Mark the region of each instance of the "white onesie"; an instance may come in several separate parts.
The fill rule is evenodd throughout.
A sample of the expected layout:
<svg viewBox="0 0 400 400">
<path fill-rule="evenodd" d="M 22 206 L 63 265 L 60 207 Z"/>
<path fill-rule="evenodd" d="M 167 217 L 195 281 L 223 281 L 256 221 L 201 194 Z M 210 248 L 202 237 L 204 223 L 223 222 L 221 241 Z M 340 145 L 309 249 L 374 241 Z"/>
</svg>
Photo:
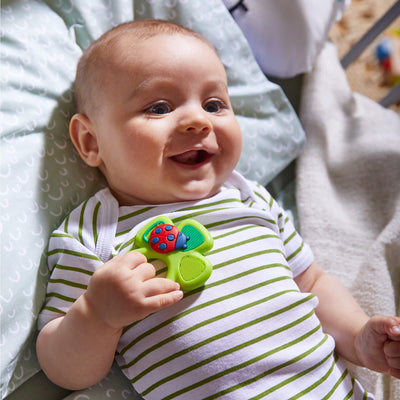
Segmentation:
<svg viewBox="0 0 400 400">
<path fill-rule="evenodd" d="M 208 229 L 214 240 L 214 246 L 206 255 L 213 265 L 212 275 L 204 286 L 187 293 L 181 301 L 125 328 L 117 349 L 116 360 L 135 388 L 146 399 L 239 399 L 340 399 L 359 399 L 368 398 L 361 386 L 349 374 L 341 360 L 334 353 L 334 340 L 323 332 L 314 311 L 318 301 L 314 295 L 300 292 L 293 279 L 307 268 L 313 261 L 312 252 L 296 231 L 282 208 L 276 203 L 265 189 L 234 172 L 217 195 L 201 201 L 158 205 L 120 207 L 108 189 L 103 189 L 72 212 L 51 237 L 48 256 L 52 276 L 49 281 L 46 305 L 40 316 L 39 324 L 41 328 L 49 321 L 66 313 L 71 305 L 85 290 L 93 272 L 107 260 L 131 250 L 136 232 L 154 217 L 164 215 L 172 219 L 176 224 L 187 218 L 196 219 Z M 159 275 L 165 273 L 165 267 L 156 263 Z"/>
</svg>

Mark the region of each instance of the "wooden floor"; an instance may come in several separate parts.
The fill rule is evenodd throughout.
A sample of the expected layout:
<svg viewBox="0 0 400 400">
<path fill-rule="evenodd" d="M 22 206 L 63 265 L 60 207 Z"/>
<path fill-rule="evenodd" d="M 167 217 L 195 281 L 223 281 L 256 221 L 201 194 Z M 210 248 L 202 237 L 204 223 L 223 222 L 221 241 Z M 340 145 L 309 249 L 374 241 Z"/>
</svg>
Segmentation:
<svg viewBox="0 0 400 400">
<path fill-rule="evenodd" d="M 397 1 L 395 0 L 352 0 L 350 7 L 347 9 L 342 19 L 333 28 L 330 33 L 330 37 L 337 45 L 340 58 L 347 53 L 350 47 L 360 39 L 363 35 L 374 23 L 378 19 Z M 346 71 L 349 82 L 353 90 L 369 97 L 376 101 L 380 100 L 388 91 L 390 87 L 385 81 L 383 72 L 375 56 L 375 50 L 378 43 L 382 36 L 381 34 Z M 395 28 L 400 29 L 400 18 L 397 18 L 390 28 Z M 391 108 L 400 113 L 400 104 Z"/>
</svg>

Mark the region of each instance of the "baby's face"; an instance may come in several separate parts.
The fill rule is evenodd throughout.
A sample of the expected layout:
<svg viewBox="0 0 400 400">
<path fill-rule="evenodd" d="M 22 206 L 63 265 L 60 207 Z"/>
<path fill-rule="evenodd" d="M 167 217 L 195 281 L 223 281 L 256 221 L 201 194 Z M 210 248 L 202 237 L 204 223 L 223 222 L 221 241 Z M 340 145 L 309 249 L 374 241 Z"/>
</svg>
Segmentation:
<svg viewBox="0 0 400 400">
<path fill-rule="evenodd" d="M 226 74 L 223 66 L 216 54 L 207 44 L 196 38 L 178 35 L 160 35 L 134 44 L 128 39 L 122 38 L 113 56 L 115 71 L 105 73 L 102 106 L 92 122 L 97 138 L 102 163 L 100 167 L 106 177 L 110 187 L 121 205 L 166 203 L 201 199 L 217 193 L 236 165 L 240 156 L 242 141 L 240 129 L 232 110 L 228 94 Z"/>
</svg>

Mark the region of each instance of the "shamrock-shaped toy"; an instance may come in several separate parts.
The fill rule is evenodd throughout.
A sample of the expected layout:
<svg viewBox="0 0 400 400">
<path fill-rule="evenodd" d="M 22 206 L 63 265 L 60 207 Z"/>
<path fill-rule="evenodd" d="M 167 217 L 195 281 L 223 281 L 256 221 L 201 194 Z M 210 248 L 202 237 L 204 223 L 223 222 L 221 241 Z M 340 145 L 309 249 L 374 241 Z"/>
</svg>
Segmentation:
<svg viewBox="0 0 400 400">
<path fill-rule="evenodd" d="M 203 285 L 211 275 L 212 270 L 212 266 L 210 262 L 203 254 L 211 249 L 213 245 L 213 240 L 207 229 L 202 224 L 192 219 L 183 220 L 179 225 L 175 226 L 170 218 L 163 215 L 152 220 L 141 229 L 135 236 L 135 245 L 138 247 L 133 250 L 138 251 L 145 255 L 148 260 L 160 259 L 165 263 L 168 269 L 166 277 L 179 283 L 182 290 L 193 290 Z"/>
</svg>

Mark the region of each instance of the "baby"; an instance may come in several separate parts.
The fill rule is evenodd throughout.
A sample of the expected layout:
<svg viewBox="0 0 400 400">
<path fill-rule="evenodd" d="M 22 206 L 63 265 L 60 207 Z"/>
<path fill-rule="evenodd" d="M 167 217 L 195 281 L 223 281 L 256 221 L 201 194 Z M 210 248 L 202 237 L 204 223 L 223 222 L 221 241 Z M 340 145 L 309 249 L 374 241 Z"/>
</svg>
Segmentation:
<svg viewBox="0 0 400 400">
<path fill-rule="evenodd" d="M 241 153 L 241 132 L 230 103 L 225 70 L 215 50 L 207 40 L 193 31 L 165 21 L 144 20 L 120 25 L 96 40 L 84 53 L 78 65 L 75 88 L 78 113 L 70 121 L 70 135 L 79 154 L 88 165 L 100 168 L 109 185 L 73 211 L 50 239 L 48 258 L 52 274 L 48 287 L 47 302 L 40 316 L 37 352 L 43 370 L 55 384 L 74 390 L 85 388 L 106 377 L 115 356 L 121 368 L 138 392 L 146 399 L 272 399 L 307 398 L 361 399 L 372 398 L 348 372 L 342 359 L 400 378 L 400 318 L 380 316 L 367 317 L 343 285 L 325 273 L 314 261 L 310 248 L 302 240 L 283 210 L 263 187 L 247 180 L 234 170 Z M 211 276 L 203 286 L 183 292 L 177 283 L 165 277 L 165 267 L 158 262 L 149 263 L 144 255 L 136 251 L 135 237 L 151 220 L 164 215 L 176 223 L 191 218 L 206 226 L 215 245 L 205 254 L 213 266 Z"/>
</svg>

